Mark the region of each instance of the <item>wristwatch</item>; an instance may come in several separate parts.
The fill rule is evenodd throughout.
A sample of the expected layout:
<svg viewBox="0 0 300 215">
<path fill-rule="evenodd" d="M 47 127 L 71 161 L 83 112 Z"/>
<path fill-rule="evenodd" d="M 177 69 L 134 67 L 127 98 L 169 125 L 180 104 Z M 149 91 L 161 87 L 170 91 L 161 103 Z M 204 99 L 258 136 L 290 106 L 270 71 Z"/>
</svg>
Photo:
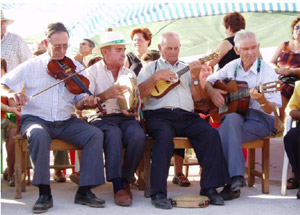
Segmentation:
<svg viewBox="0 0 300 215">
<path fill-rule="evenodd" d="M 195 85 L 198 85 L 199 84 L 199 80 L 196 80 L 192 82 L 194 86 Z"/>
</svg>

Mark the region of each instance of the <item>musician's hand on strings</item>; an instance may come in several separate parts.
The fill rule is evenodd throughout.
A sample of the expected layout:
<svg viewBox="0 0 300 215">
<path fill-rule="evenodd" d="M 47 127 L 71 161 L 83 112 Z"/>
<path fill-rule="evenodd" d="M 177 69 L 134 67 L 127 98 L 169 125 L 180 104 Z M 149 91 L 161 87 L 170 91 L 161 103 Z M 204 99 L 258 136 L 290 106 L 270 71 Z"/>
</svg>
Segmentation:
<svg viewBox="0 0 300 215">
<path fill-rule="evenodd" d="M 226 91 L 220 89 L 212 88 L 212 90 L 209 94 L 209 95 L 213 102 L 217 107 L 222 107 L 225 103 L 224 95 L 228 94 L 227 93 Z"/>
<path fill-rule="evenodd" d="M 21 92 L 13 92 L 15 93 L 10 93 L 8 96 L 8 98 L 13 100 L 16 104 L 18 106 L 24 106 L 29 100 L 29 98 Z"/>
<path fill-rule="evenodd" d="M 173 72 L 169 69 L 162 69 L 164 70 L 160 70 L 154 74 L 154 77 L 156 81 L 164 80 L 172 83 L 176 82 L 177 78 L 178 80 L 177 74 Z"/>
<path fill-rule="evenodd" d="M 264 97 L 264 93 L 260 93 L 257 89 L 256 87 L 252 88 L 251 88 L 249 92 L 250 93 L 250 97 L 255 100 L 257 100 L 260 104 L 265 102 L 266 100 L 265 95 Z"/>
</svg>

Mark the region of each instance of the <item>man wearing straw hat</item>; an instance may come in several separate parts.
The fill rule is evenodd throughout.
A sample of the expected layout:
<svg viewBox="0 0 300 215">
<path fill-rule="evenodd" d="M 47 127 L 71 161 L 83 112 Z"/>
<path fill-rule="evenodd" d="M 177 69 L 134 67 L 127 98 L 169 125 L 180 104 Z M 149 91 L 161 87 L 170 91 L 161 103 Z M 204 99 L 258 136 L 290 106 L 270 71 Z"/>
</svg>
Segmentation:
<svg viewBox="0 0 300 215">
<path fill-rule="evenodd" d="M 1 57 L 5 59 L 7 63 L 7 70 L 8 72 L 23 62 L 31 58 L 32 56 L 31 52 L 29 48 L 23 39 L 18 35 L 7 31 L 6 27 L 14 22 L 14 21 L 5 17 L 2 11 L 1 12 Z"/>
<path fill-rule="evenodd" d="M 86 70 L 90 81 L 90 91 L 97 96 L 98 100 L 104 103 L 106 113 L 102 115 L 94 114 L 90 116 L 89 122 L 103 131 L 105 136 L 104 141 L 104 145 L 106 173 L 107 181 L 113 182 L 114 196 L 114 200 L 117 205 L 122 206 L 130 206 L 132 203 L 132 195 L 129 184 L 130 183 L 142 157 L 145 146 L 146 136 L 140 124 L 135 118 L 135 113 L 122 109 L 118 99 L 124 99 L 124 92 L 128 92 L 128 87 L 119 82 L 122 77 L 132 77 L 135 81 L 136 77 L 133 71 L 124 67 L 125 53 L 127 43 L 125 42 L 124 37 L 120 32 L 116 31 L 102 33 L 101 44 L 94 49 L 93 52 L 102 54 L 104 58 Z M 86 96 L 92 98 L 85 105 L 77 108 L 94 108 L 97 106 L 93 102 L 93 96 Z M 123 148 L 125 149 L 123 158 L 122 160 Z"/>
</svg>

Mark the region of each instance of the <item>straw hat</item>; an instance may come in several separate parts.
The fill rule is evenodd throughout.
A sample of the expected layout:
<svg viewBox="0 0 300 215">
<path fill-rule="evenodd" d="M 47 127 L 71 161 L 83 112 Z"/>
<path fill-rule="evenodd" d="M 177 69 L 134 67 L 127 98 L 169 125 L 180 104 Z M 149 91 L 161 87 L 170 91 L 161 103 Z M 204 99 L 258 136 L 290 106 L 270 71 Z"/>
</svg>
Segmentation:
<svg viewBox="0 0 300 215">
<path fill-rule="evenodd" d="M 101 53 L 101 48 L 108 46 L 117 45 L 127 45 L 131 44 L 126 42 L 124 37 L 122 33 L 118 31 L 110 31 L 108 32 L 104 32 L 101 37 L 101 41 L 100 45 L 96 46 L 93 50 L 93 54 L 96 54 Z"/>
<path fill-rule="evenodd" d="M 1 9 L 1 21 L 6 21 L 7 25 L 9 25 L 13 23 L 15 21 L 10 19 L 9 19 L 5 17 L 3 12 Z"/>
</svg>

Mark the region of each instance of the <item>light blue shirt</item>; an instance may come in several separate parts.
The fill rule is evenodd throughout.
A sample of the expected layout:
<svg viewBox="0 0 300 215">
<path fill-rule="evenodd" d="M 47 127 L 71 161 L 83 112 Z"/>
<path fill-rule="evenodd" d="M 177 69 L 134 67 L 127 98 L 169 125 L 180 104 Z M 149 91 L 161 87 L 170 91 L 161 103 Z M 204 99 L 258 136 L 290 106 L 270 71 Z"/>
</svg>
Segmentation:
<svg viewBox="0 0 300 215">
<path fill-rule="evenodd" d="M 193 111 L 194 107 L 194 104 L 191 91 L 191 79 L 190 70 L 180 77 L 180 84 L 178 85 L 161 98 L 158 99 L 151 97 L 151 95 L 144 99 L 144 110 L 154 110 L 162 108 L 179 108 L 188 111 Z M 137 78 L 138 85 L 150 78 L 154 73 L 160 70 L 169 68 L 171 71 L 175 73 L 184 68 L 188 65 L 178 60 L 174 65 L 172 65 L 161 57 L 157 62 L 157 68 L 155 68 L 156 61 L 148 63 L 146 67 L 142 69 Z"/>
<path fill-rule="evenodd" d="M 54 87 L 29 100 L 27 104 L 22 107 L 22 116 L 27 114 L 36 116 L 48 121 L 60 121 L 69 119 L 75 111 L 74 105 L 82 96 L 72 94 L 66 89 L 64 81 Z M 47 67 L 50 57 L 48 53 L 46 53 L 23 63 L 16 67 L 15 69 L 3 76 L 1 83 L 6 85 L 15 92 L 21 92 L 25 86 L 27 98 L 45 89 L 59 81 L 47 73 Z M 84 69 L 80 63 L 73 61 L 76 66 L 77 71 Z"/>
</svg>

